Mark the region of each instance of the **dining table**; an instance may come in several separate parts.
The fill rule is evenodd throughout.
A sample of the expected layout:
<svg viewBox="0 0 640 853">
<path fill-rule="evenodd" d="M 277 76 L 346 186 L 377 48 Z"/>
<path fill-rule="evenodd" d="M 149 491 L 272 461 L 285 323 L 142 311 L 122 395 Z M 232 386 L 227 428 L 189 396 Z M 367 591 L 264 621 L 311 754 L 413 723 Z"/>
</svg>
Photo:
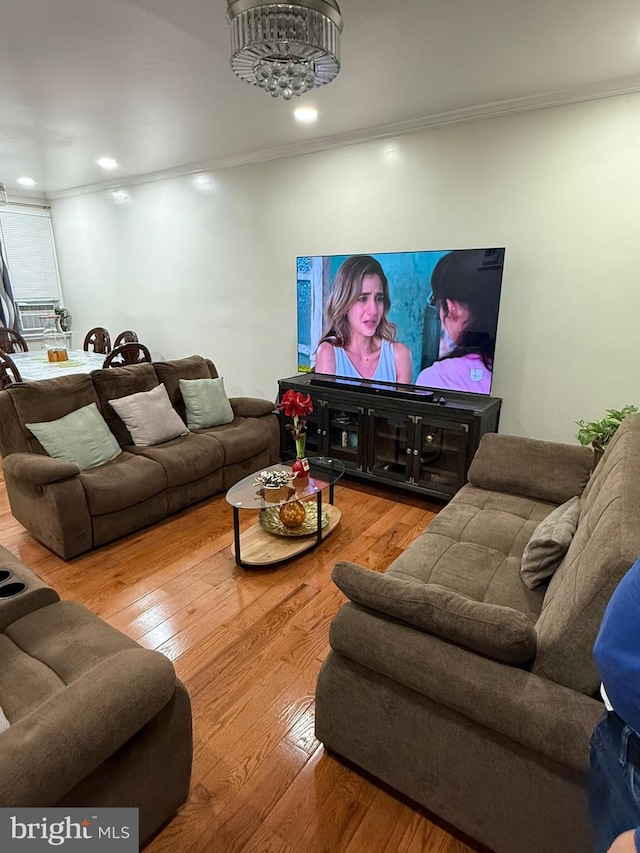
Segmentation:
<svg viewBox="0 0 640 853">
<path fill-rule="evenodd" d="M 68 360 L 49 362 L 46 350 L 35 350 L 24 352 L 11 353 L 10 357 L 19 371 L 23 381 L 43 380 L 71 374 L 89 373 L 94 370 L 101 369 L 106 356 L 102 354 L 80 350 L 68 349 Z"/>
</svg>

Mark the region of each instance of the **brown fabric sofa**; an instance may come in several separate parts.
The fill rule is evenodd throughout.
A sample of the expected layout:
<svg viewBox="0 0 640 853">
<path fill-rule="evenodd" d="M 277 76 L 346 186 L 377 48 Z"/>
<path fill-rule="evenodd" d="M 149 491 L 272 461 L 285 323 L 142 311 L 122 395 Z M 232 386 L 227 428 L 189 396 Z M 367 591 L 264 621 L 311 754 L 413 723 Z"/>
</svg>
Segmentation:
<svg viewBox="0 0 640 853">
<path fill-rule="evenodd" d="M 169 660 L 158 652 L 147 650 L 102 621 L 77 602 L 59 600 L 58 594 L 0 545 L 0 567 L 12 571 L 11 583 L 24 582 L 28 589 L 11 598 L 0 599 L 0 707 L 10 726 L 0 734 L 0 807 L 138 807 L 141 844 L 160 828 L 187 799 L 192 763 L 191 703 Z"/>
<path fill-rule="evenodd" d="M 355 763 L 498 853 L 583 853 L 590 848 L 585 788 L 589 762 L 589 737 L 604 708 L 598 698 L 599 679 L 591 651 L 606 603 L 619 580 L 640 554 L 640 416 L 627 417 L 589 480 L 591 453 L 585 448 L 492 434 L 484 436 L 469 472 L 469 482 L 416 540 L 382 575 L 347 564 L 337 564 L 333 577 L 351 599 L 336 615 L 330 630 L 331 651 L 318 677 L 315 732 L 326 747 Z M 519 569 L 523 549 L 540 519 L 573 495 L 581 495 L 579 525 L 561 565 L 546 587 L 530 590 L 522 582 Z M 534 641 L 512 648 L 517 665 L 498 658 L 508 651 L 514 635 Z M 453 616 L 449 599 L 457 602 Z"/>
<path fill-rule="evenodd" d="M 214 363 L 197 355 L 179 360 L 132 365 L 41 381 L 15 384 L 0 394 L 0 450 L 12 513 L 33 536 L 66 560 L 155 522 L 176 511 L 227 488 L 254 471 L 276 462 L 279 457 L 279 425 L 272 401 L 245 397 L 229 398 L 235 417 L 231 423 L 197 431 L 153 447 L 134 447 L 129 431 L 107 401 L 154 388 L 163 382 L 175 409 L 184 420 L 185 412 L 179 384 L 180 379 L 217 378 Z M 95 402 L 124 452 L 104 465 L 81 471 L 71 463 L 49 457 L 25 424 L 56 420 L 87 404 Z"/>
</svg>

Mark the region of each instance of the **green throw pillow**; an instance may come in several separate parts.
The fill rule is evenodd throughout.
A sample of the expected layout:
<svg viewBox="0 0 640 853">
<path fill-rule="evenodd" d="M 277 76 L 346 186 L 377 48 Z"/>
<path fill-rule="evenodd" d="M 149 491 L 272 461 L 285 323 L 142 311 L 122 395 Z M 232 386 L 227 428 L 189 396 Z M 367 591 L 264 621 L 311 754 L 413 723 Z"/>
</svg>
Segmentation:
<svg viewBox="0 0 640 853">
<path fill-rule="evenodd" d="M 180 389 L 185 404 L 187 420 L 187 425 L 190 430 L 197 430 L 229 423 L 234 420 L 234 414 L 226 394 L 222 377 L 215 379 L 211 378 L 188 380 L 180 379 Z"/>
<path fill-rule="evenodd" d="M 121 449 L 94 402 L 54 421 L 28 424 L 26 426 L 38 440 L 49 456 L 62 459 L 75 464 L 82 470 L 95 467 L 114 459 L 121 453 Z"/>
</svg>

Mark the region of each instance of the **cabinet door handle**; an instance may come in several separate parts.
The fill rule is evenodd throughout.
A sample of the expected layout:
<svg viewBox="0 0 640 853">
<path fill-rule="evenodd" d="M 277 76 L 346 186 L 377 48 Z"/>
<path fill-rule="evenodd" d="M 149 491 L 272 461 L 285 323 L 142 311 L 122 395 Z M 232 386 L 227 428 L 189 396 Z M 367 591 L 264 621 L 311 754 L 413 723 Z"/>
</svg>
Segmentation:
<svg viewBox="0 0 640 853">
<path fill-rule="evenodd" d="M 406 454 L 409 455 L 412 453 L 412 449 L 408 447 L 406 449 Z"/>
<path fill-rule="evenodd" d="M 325 430 L 323 430 L 322 433 L 323 436 L 326 436 L 327 435 L 327 431 Z"/>
<path fill-rule="evenodd" d="M 417 456 L 419 452 L 418 449 L 414 449 L 413 451 L 413 455 L 416 456 Z"/>
</svg>

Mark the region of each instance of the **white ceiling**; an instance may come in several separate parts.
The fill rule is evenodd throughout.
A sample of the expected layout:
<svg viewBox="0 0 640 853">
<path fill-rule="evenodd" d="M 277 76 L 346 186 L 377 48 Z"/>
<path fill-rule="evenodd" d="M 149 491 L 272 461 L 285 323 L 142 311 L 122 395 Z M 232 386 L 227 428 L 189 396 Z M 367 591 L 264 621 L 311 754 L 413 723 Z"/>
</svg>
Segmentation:
<svg viewBox="0 0 640 853">
<path fill-rule="evenodd" d="M 640 89 L 640 4 L 635 0 L 356 0 L 339 0 L 344 20 L 341 73 L 332 84 L 289 103 L 274 99 L 235 78 L 229 67 L 229 37 L 225 0 L 0 0 L 0 179 L 15 193 L 17 176 L 28 175 L 38 180 L 38 191 L 54 194 L 72 188 L 102 184 L 108 177 L 95 163 L 99 156 L 113 156 L 120 164 L 110 183 L 165 170 L 219 166 L 259 159 L 436 123 L 440 114 L 479 108 L 478 114 L 492 114 L 498 101 L 507 109 Z M 317 106 L 321 116 L 314 126 L 304 126 L 293 121 L 293 108 L 300 104 Z"/>
</svg>

